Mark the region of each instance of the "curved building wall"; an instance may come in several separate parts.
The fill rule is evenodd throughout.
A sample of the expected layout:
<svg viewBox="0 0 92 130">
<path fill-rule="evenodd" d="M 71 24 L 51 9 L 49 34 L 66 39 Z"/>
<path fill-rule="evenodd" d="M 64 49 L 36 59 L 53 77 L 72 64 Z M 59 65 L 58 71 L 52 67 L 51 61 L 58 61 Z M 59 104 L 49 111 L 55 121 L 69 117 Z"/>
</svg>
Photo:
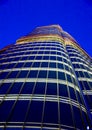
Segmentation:
<svg viewBox="0 0 92 130">
<path fill-rule="evenodd" d="M 26 129 L 35 130 L 86 130 L 91 127 L 91 123 L 86 106 L 85 105 L 81 90 L 79 86 L 78 81 L 76 76 L 68 53 L 70 53 L 66 50 L 66 46 L 63 39 L 55 35 L 48 38 L 44 34 L 44 39 L 40 38 L 40 39 L 36 36 L 37 39 L 32 42 L 28 42 L 28 38 L 26 40 L 22 38 L 22 44 L 16 44 L 8 48 L 8 49 L 1 53 L 0 58 L 0 115 L 0 130 L 4 130 L 4 129 L 8 130 L 12 129 L 23 130 L 21 129 L 28 130 Z M 57 27 L 57 29 L 61 29 Z"/>
</svg>

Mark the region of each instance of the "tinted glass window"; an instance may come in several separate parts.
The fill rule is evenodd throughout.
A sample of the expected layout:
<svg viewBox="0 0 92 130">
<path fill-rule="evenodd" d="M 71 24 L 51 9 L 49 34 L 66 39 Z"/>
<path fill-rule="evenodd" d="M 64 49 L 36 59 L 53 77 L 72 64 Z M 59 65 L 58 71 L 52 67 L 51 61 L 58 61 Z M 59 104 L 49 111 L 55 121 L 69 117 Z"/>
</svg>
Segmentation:
<svg viewBox="0 0 92 130">
<path fill-rule="evenodd" d="M 59 95 L 62 96 L 68 97 L 68 95 L 67 86 L 63 84 L 59 84 Z"/>
<path fill-rule="evenodd" d="M 66 74 L 67 78 L 67 82 L 68 81 L 72 83 L 72 80 L 70 75 Z"/>
<path fill-rule="evenodd" d="M 47 123 L 53 123 L 57 124 L 58 122 L 58 103 L 56 102 L 46 102 L 45 104 L 44 117 L 44 122 Z M 53 108 L 54 108 L 54 109 L 53 110 Z"/>
<path fill-rule="evenodd" d="M 18 73 L 18 71 L 12 71 L 8 76 L 8 78 L 16 78 L 16 77 Z"/>
<path fill-rule="evenodd" d="M 49 71 L 48 76 L 48 78 L 56 78 L 56 71 Z"/>
<path fill-rule="evenodd" d="M 62 72 L 58 72 L 58 78 L 62 80 L 65 80 L 65 74 Z"/>
<path fill-rule="evenodd" d="M 49 95 L 57 95 L 57 84 L 55 83 L 47 83 L 47 89 L 46 94 Z"/>
<path fill-rule="evenodd" d="M 38 75 L 38 78 L 46 78 L 47 76 L 47 71 L 40 71 Z"/>
<path fill-rule="evenodd" d="M 34 86 L 34 82 L 25 82 L 21 93 L 24 94 L 31 94 Z"/>
<path fill-rule="evenodd" d="M 8 72 L 4 72 L 0 73 L 0 79 L 5 79 L 8 74 Z"/>
<path fill-rule="evenodd" d="M 28 73 L 28 71 L 24 71 L 26 70 L 22 71 L 21 71 L 18 76 L 18 78 L 26 78 L 26 77 Z"/>
<path fill-rule="evenodd" d="M 73 122 L 72 118 L 71 109 L 69 104 L 61 103 L 60 104 L 60 120 L 61 124 L 66 125 L 73 126 Z"/>
<path fill-rule="evenodd" d="M 32 70 L 31 70 L 28 76 L 30 78 L 36 78 L 37 76 L 38 71 Z"/>
<path fill-rule="evenodd" d="M 5 122 L 9 115 L 13 104 L 15 102 L 13 101 L 5 101 L 1 104 L 0 105 L 0 122 L 4 122 L 3 121 Z M 6 108 L 7 108 L 7 109 L 6 110 Z"/>
<path fill-rule="evenodd" d="M 48 62 L 42 62 L 41 67 L 48 67 Z"/>
<path fill-rule="evenodd" d="M 40 62 L 34 62 L 32 66 L 33 67 L 40 67 Z"/>
<path fill-rule="evenodd" d="M 79 109 L 75 107 L 73 107 L 74 114 L 74 118 L 76 126 L 76 127 L 81 129 L 82 130 L 83 130 L 82 118 L 81 117 Z"/>
<path fill-rule="evenodd" d="M 26 62 L 24 65 L 24 67 L 31 67 L 32 63 L 33 62 Z"/>
<path fill-rule="evenodd" d="M 35 86 L 35 89 L 34 94 L 44 94 L 45 92 L 45 87 L 46 83 L 41 82 L 37 82 Z"/>
<path fill-rule="evenodd" d="M 10 119 L 11 122 L 18 122 L 16 121 L 20 122 L 23 122 L 24 121 L 27 110 L 28 102 L 30 101 L 17 101 L 17 103 L 16 103 L 14 108 L 12 112 L 12 115 Z"/>
<path fill-rule="evenodd" d="M 32 101 L 31 104 L 29 111 L 28 116 L 26 121 L 29 122 L 41 122 L 42 118 L 43 106 L 43 102 L 41 101 Z"/>
<path fill-rule="evenodd" d="M 0 85 L 0 94 L 6 94 L 7 91 L 10 87 L 11 83 L 2 83 L 4 84 Z"/>
<path fill-rule="evenodd" d="M 70 87 L 69 86 L 70 97 L 75 100 L 76 100 L 76 96 L 75 93 L 74 88 Z"/>
<path fill-rule="evenodd" d="M 24 63 L 18 63 L 15 67 L 15 68 L 19 68 L 22 67 Z"/>
<path fill-rule="evenodd" d="M 18 94 L 20 91 L 22 85 L 21 81 L 20 83 L 18 82 L 19 83 L 14 83 L 12 86 L 12 87 L 9 92 L 9 94 Z"/>
<path fill-rule="evenodd" d="M 56 63 L 50 63 L 49 66 L 49 68 L 56 68 Z"/>
</svg>

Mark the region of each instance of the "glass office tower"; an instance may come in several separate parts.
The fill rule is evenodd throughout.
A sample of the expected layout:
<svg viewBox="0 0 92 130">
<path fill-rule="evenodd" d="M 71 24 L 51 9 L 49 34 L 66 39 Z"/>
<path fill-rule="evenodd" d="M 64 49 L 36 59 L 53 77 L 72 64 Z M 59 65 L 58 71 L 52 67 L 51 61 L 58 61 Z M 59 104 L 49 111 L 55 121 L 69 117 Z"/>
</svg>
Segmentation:
<svg viewBox="0 0 92 130">
<path fill-rule="evenodd" d="M 11 45 L 6 47 L 0 51 L 0 130 L 59 130 L 92 130 L 92 115 L 91 117 L 92 111 L 92 62 L 90 57 L 77 43 L 73 38 L 58 25 L 52 25 L 48 26 L 38 27 L 31 33 L 17 40 L 15 45 Z"/>
</svg>

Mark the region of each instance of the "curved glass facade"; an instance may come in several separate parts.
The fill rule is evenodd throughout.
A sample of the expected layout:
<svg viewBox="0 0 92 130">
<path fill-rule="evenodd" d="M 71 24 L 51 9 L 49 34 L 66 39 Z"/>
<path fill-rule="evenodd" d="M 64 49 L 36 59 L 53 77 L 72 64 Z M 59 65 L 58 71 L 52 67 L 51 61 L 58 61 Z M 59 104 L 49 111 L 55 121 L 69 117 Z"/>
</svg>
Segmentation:
<svg viewBox="0 0 92 130">
<path fill-rule="evenodd" d="M 92 82 L 91 80 L 92 76 L 91 69 L 91 65 L 89 68 L 89 61 L 86 65 L 87 60 L 85 62 L 84 57 L 80 58 L 81 54 L 78 53 L 77 57 L 76 49 L 71 45 L 66 45 L 64 41 L 65 34 L 62 31 L 58 25 L 51 25 L 53 26 L 40 27 L 35 30 L 30 34 L 18 40 L 16 44 L 11 46 L 7 49 L 1 53 L 0 58 L 0 113 L 0 130 L 8 130 L 12 129 L 21 130 L 29 130 L 27 129 L 34 130 L 86 130 L 91 129 L 91 123 L 90 114 L 84 99 L 84 97 L 89 96 L 90 100 L 91 100 L 90 94 L 88 95 L 88 92 L 91 92 Z M 76 62 L 77 58 L 83 61 L 84 59 L 85 64 L 81 62 Z M 85 84 L 82 75 L 88 79 Z M 88 82 L 89 90 L 85 87 Z M 75 66 L 81 66 L 78 68 Z M 81 88 L 81 84 L 84 85 Z M 72 62 L 74 58 L 74 63 Z M 72 51 L 75 50 L 75 53 Z M 91 105 L 90 110 L 91 112 Z M 88 69 L 87 67 L 88 64 Z"/>
</svg>

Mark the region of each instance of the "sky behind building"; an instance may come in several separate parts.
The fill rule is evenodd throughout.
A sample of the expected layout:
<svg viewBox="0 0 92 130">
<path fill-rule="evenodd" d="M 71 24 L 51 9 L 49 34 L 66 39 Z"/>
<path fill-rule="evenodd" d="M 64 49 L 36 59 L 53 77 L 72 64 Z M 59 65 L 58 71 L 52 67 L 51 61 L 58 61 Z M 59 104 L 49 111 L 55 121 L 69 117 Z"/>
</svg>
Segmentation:
<svg viewBox="0 0 92 130">
<path fill-rule="evenodd" d="M 92 38 L 92 1 L 90 0 L 0 0 L 0 49 L 4 47 L 9 44 L 15 43 L 17 39 L 31 32 L 35 27 L 40 26 L 54 24 L 59 24 L 65 30 L 70 34 L 73 36 L 83 49 L 87 51 L 87 52 L 92 58 L 92 42 L 91 44 Z"/>
</svg>

